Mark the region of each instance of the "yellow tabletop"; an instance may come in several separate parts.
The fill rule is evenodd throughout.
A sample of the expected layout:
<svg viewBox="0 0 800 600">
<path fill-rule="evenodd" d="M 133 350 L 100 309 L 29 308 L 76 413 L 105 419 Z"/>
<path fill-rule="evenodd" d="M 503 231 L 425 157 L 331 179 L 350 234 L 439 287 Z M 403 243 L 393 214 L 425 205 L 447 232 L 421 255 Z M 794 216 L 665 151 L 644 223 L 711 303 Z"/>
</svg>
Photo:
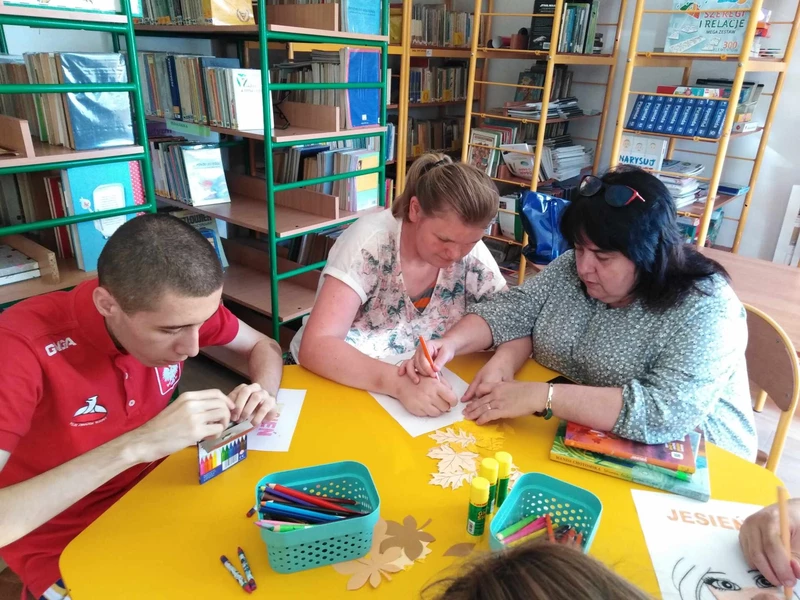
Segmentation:
<svg viewBox="0 0 800 600">
<path fill-rule="evenodd" d="M 294 366 L 286 367 L 282 387 L 308 390 L 289 453 L 250 451 L 246 460 L 202 486 L 198 484 L 196 449 L 183 450 L 166 460 L 71 543 L 60 558 L 61 572 L 74 600 L 141 598 L 245 598 L 245 594 L 220 564 L 219 555 L 225 554 L 237 565 L 236 546 L 245 548 L 258 588 L 252 597 L 341 598 L 376 595 L 410 600 L 444 571 L 457 568 L 463 553 L 476 539 L 466 533 L 468 484 L 453 489 L 430 484 L 439 462 L 427 454 L 440 444 L 428 435 L 412 438 L 366 393 L 333 383 Z M 381 497 L 381 518 L 401 524 L 410 515 L 430 536 L 418 536 L 424 543 L 424 555 L 397 573 L 366 561 L 335 570 L 331 565 L 285 576 L 272 572 L 258 529 L 245 515 L 253 501 L 255 484 L 264 474 L 342 460 L 362 461 L 370 470 Z M 475 438 L 475 443 L 450 444 L 465 455 L 492 456 L 498 448 L 510 452 L 521 472 L 542 472 L 593 491 L 603 503 L 603 516 L 590 553 L 648 592 L 658 597 L 658 587 L 630 491 L 641 486 L 548 460 L 549 451 L 558 421 L 527 417 L 483 429 L 467 422 L 454 425 L 453 433 Z M 768 471 L 709 444 L 708 452 L 713 498 L 766 505 L 774 501 L 778 479 Z M 485 354 L 457 358 L 450 367 L 468 382 L 489 357 Z M 530 361 L 517 377 L 538 382 L 550 379 L 556 374 Z M 357 585 L 371 570 L 377 574 L 359 590 L 347 591 L 348 585 Z M 472 556 L 489 546 L 484 538 L 472 552 Z"/>
</svg>

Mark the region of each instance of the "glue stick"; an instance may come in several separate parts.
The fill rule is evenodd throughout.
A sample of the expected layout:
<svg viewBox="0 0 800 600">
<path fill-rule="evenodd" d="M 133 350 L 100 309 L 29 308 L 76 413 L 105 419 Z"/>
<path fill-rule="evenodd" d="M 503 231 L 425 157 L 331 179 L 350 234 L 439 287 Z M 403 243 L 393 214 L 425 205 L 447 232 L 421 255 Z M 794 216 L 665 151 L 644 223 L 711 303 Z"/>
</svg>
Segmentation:
<svg viewBox="0 0 800 600">
<path fill-rule="evenodd" d="M 481 462 L 479 476 L 488 480 L 490 485 L 487 509 L 487 515 L 494 513 L 494 504 L 496 493 L 499 466 L 497 461 L 493 458 L 484 458 Z"/>
<path fill-rule="evenodd" d="M 480 536 L 484 533 L 490 485 L 488 480 L 482 477 L 474 477 L 471 483 L 470 496 L 470 502 L 468 515 L 467 532 L 471 535 L 476 536 Z"/>
<path fill-rule="evenodd" d="M 495 453 L 495 459 L 499 465 L 497 489 L 497 499 L 496 504 L 499 509 L 501 507 L 508 494 L 509 479 L 512 465 L 512 456 L 507 452 L 501 452 L 503 451 Z"/>
</svg>

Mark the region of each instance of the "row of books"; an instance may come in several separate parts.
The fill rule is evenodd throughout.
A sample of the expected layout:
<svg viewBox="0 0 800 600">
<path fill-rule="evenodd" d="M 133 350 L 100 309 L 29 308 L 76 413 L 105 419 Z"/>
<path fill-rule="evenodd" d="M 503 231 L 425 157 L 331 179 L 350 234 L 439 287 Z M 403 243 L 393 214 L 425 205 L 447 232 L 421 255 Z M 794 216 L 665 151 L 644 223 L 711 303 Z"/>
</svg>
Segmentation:
<svg viewBox="0 0 800 600">
<path fill-rule="evenodd" d="M 547 119 L 569 119 L 584 116 L 584 111 L 580 108 L 576 97 L 567 97 L 554 100 L 548 103 Z M 507 102 L 504 106 L 504 110 L 507 116 L 511 116 L 532 119 L 541 119 L 542 102 Z"/>
<path fill-rule="evenodd" d="M 332 150 L 355 150 L 362 149 L 378 152 L 380 148 L 380 138 L 375 136 L 352 139 L 342 139 L 332 140 L 324 143 Z M 279 183 L 285 168 L 285 163 L 289 156 L 289 151 L 275 152 L 272 157 L 273 172 L 275 181 Z M 262 145 L 258 145 L 256 150 L 255 157 L 256 157 L 255 174 L 261 177 L 265 176 L 265 166 L 263 160 L 264 154 Z M 391 127 L 387 126 L 390 131 L 394 130 L 393 124 Z"/>
<path fill-rule="evenodd" d="M 415 4 L 412 9 L 411 34 L 411 44 L 418 46 L 451 47 L 469 47 L 471 33 L 473 29 L 473 14 L 448 10 L 443 4 Z"/>
<path fill-rule="evenodd" d="M 155 194 L 185 203 L 191 206 L 203 206 L 231 202 L 227 186 L 220 148 L 213 144 L 198 144 L 179 137 L 164 137 L 162 138 L 149 138 Z"/>
<path fill-rule="evenodd" d="M 467 67 L 463 63 L 456 66 L 430 67 L 413 67 L 409 69 L 409 82 L 410 102 L 415 103 L 461 101 L 466 100 L 467 86 Z"/>
<path fill-rule="evenodd" d="M 582 2 L 565 2 L 562 9 L 559 38 L 556 42 L 558 52 L 587 54 L 598 53 L 602 51 L 602 35 L 598 46 L 597 42 L 597 30 L 598 13 L 600 0 L 589 0 Z M 532 17 L 528 40 L 528 48 L 532 50 L 541 50 L 545 51 L 550 49 L 552 35 L 553 17 L 543 15 L 555 15 L 556 3 L 551 0 L 534 0 L 533 14 L 538 15 Z"/>
<path fill-rule="evenodd" d="M 463 116 L 433 120 L 409 119 L 407 124 L 408 130 L 407 138 L 408 142 L 408 156 L 415 157 L 427 152 L 460 149 L 463 140 L 464 122 Z"/>
<path fill-rule="evenodd" d="M 381 10 L 382 4 L 381 0 L 265 0 L 267 5 L 304 5 L 339 4 L 340 31 L 345 32 L 379 35 L 381 31 Z"/>
<path fill-rule="evenodd" d="M 657 95 L 649 94 L 638 94 L 625 128 L 639 131 L 715 139 L 720 137 L 729 103 L 732 81 L 725 79 L 706 79 L 697 79 L 696 87 L 684 86 L 658 86 Z M 753 82 L 746 82 L 742 89 L 737 105 L 733 132 L 744 132 L 752 130 L 757 126 L 752 122 L 755 109 L 764 85 Z"/>
<path fill-rule="evenodd" d="M 574 423 L 562 421 L 557 431 L 550 453 L 551 460 L 650 487 L 670 492 L 705 502 L 710 499 L 710 482 L 705 437 L 699 430 L 691 432 L 682 439 L 663 444 L 650 445 L 624 439 L 609 433 L 596 431 Z"/>
<path fill-rule="evenodd" d="M 162 25 L 216 25 L 220 26 L 237 25 L 255 25 L 252 0 L 143 0 L 143 13 L 141 18 L 135 21 L 143 24 Z"/>
<path fill-rule="evenodd" d="M 103 92 L 97 93 L 41 94 L 12 94 L 0 95 L 0 113 L 28 121 L 32 135 L 44 142 L 77 150 L 86 150 L 133 144 L 134 140 L 129 93 L 123 92 Z M 28 53 L 23 55 L 0 55 L 0 84 L 124 83 L 128 81 L 125 56 L 117 53 Z"/>
<path fill-rule="evenodd" d="M 546 66 L 544 62 L 534 62 L 531 67 L 519 73 L 518 80 L 518 85 L 531 87 L 518 87 L 515 92 L 514 102 L 537 102 L 542 100 L 542 89 L 533 89 L 543 87 L 545 82 Z M 550 101 L 571 96 L 571 88 L 573 77 L 573 71 L 569 70 L 566 65 L 554 65 Z"/>
</svg>

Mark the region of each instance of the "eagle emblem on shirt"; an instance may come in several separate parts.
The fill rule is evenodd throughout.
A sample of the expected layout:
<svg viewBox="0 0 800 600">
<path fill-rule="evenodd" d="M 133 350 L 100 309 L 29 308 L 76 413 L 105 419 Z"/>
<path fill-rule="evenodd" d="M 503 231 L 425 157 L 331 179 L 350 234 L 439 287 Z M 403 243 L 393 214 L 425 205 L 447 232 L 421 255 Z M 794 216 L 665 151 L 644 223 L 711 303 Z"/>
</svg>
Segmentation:
<svg viewBox="0 0 800 600">
<path fill-rule="evenodd" d="M 85 401 L 85 405 L 78 409 L 74 414 L 70 424 L 75 427 L 79 427 L 97 424 L 107 419 L 107 409 L 102 405 L 98 403 L 98 395 L 89 398 Z"/>
<path fill-rule="evenodd" d="M 161 394 L 165 395 L 173 390 L 179 382 L 181 375 L 181 365 L 179 363 L 166 366 L 167 367 L 156 367 L 155 369 L 159 387 Z"/>
</svg>

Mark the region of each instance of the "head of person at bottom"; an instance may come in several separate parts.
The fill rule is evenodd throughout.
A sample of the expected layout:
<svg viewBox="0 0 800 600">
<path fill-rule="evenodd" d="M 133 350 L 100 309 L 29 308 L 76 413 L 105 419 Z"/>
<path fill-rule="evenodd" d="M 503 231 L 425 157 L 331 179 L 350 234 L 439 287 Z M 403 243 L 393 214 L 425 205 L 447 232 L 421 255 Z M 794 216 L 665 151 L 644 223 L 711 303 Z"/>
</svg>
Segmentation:
<svg viewBox="0 0 800 600">
<path fill-rule="evenodd" d="M 639 168 L 621 167 L 607 172 L 601 177 L 585 176 L 560 221 L 562 234 L 575 248 L 575 258 L 578 275 L 589 296 L 614 308 L 625 306 L 638 299 L 651 309 L 662 310 L 678 305 L 694 288 L 697 282 L 716 273 L 728 276 L 719 264 L 705 257 L 683 241 L 677 222 L 676 209 L 670 193 L 658 178 Z"/>
<path fill-rule="evenodd" d="M 93 293 L 93 301 L 99 313 L 105 318 L 106 326 L 115 344 L 146 366 L 161 367 L 178 363 L 199 354 L 199 329 L 218 309 L 221 301 L 223 270 L 215 250 L 202 235 L 190 225 L 169 215 L 147 214 L 127 221 L 109 238 L 98 260 L 98 286 Z"/>
<path fill-rule="evenodd" d="M 482 238 L 486 226 L 497 213 L 499 198 L 497 190 L 490 178 L 483 172 L 468 164 L 454 162 L 446 154 L 428 153 L 415 160 L 408 172 L 405 189 L 392 203 L 392 213 L 397 218 L 402 218 L 404 222 L 402 243 L 410 243 L 419 258 L 437 268 L 446 268 L 467 255 Z"/>
<path fill-rule="evenodd" d="M 463 574 L 435 583 L 423 592 L 423 600 L 651 600 L 649 596 L 613 572 L 598 561 L 575 549 L 560 545 L 543 542 L 531 542 L 510 550 L 497 553 L 467 565 Z"/>
</svg>

